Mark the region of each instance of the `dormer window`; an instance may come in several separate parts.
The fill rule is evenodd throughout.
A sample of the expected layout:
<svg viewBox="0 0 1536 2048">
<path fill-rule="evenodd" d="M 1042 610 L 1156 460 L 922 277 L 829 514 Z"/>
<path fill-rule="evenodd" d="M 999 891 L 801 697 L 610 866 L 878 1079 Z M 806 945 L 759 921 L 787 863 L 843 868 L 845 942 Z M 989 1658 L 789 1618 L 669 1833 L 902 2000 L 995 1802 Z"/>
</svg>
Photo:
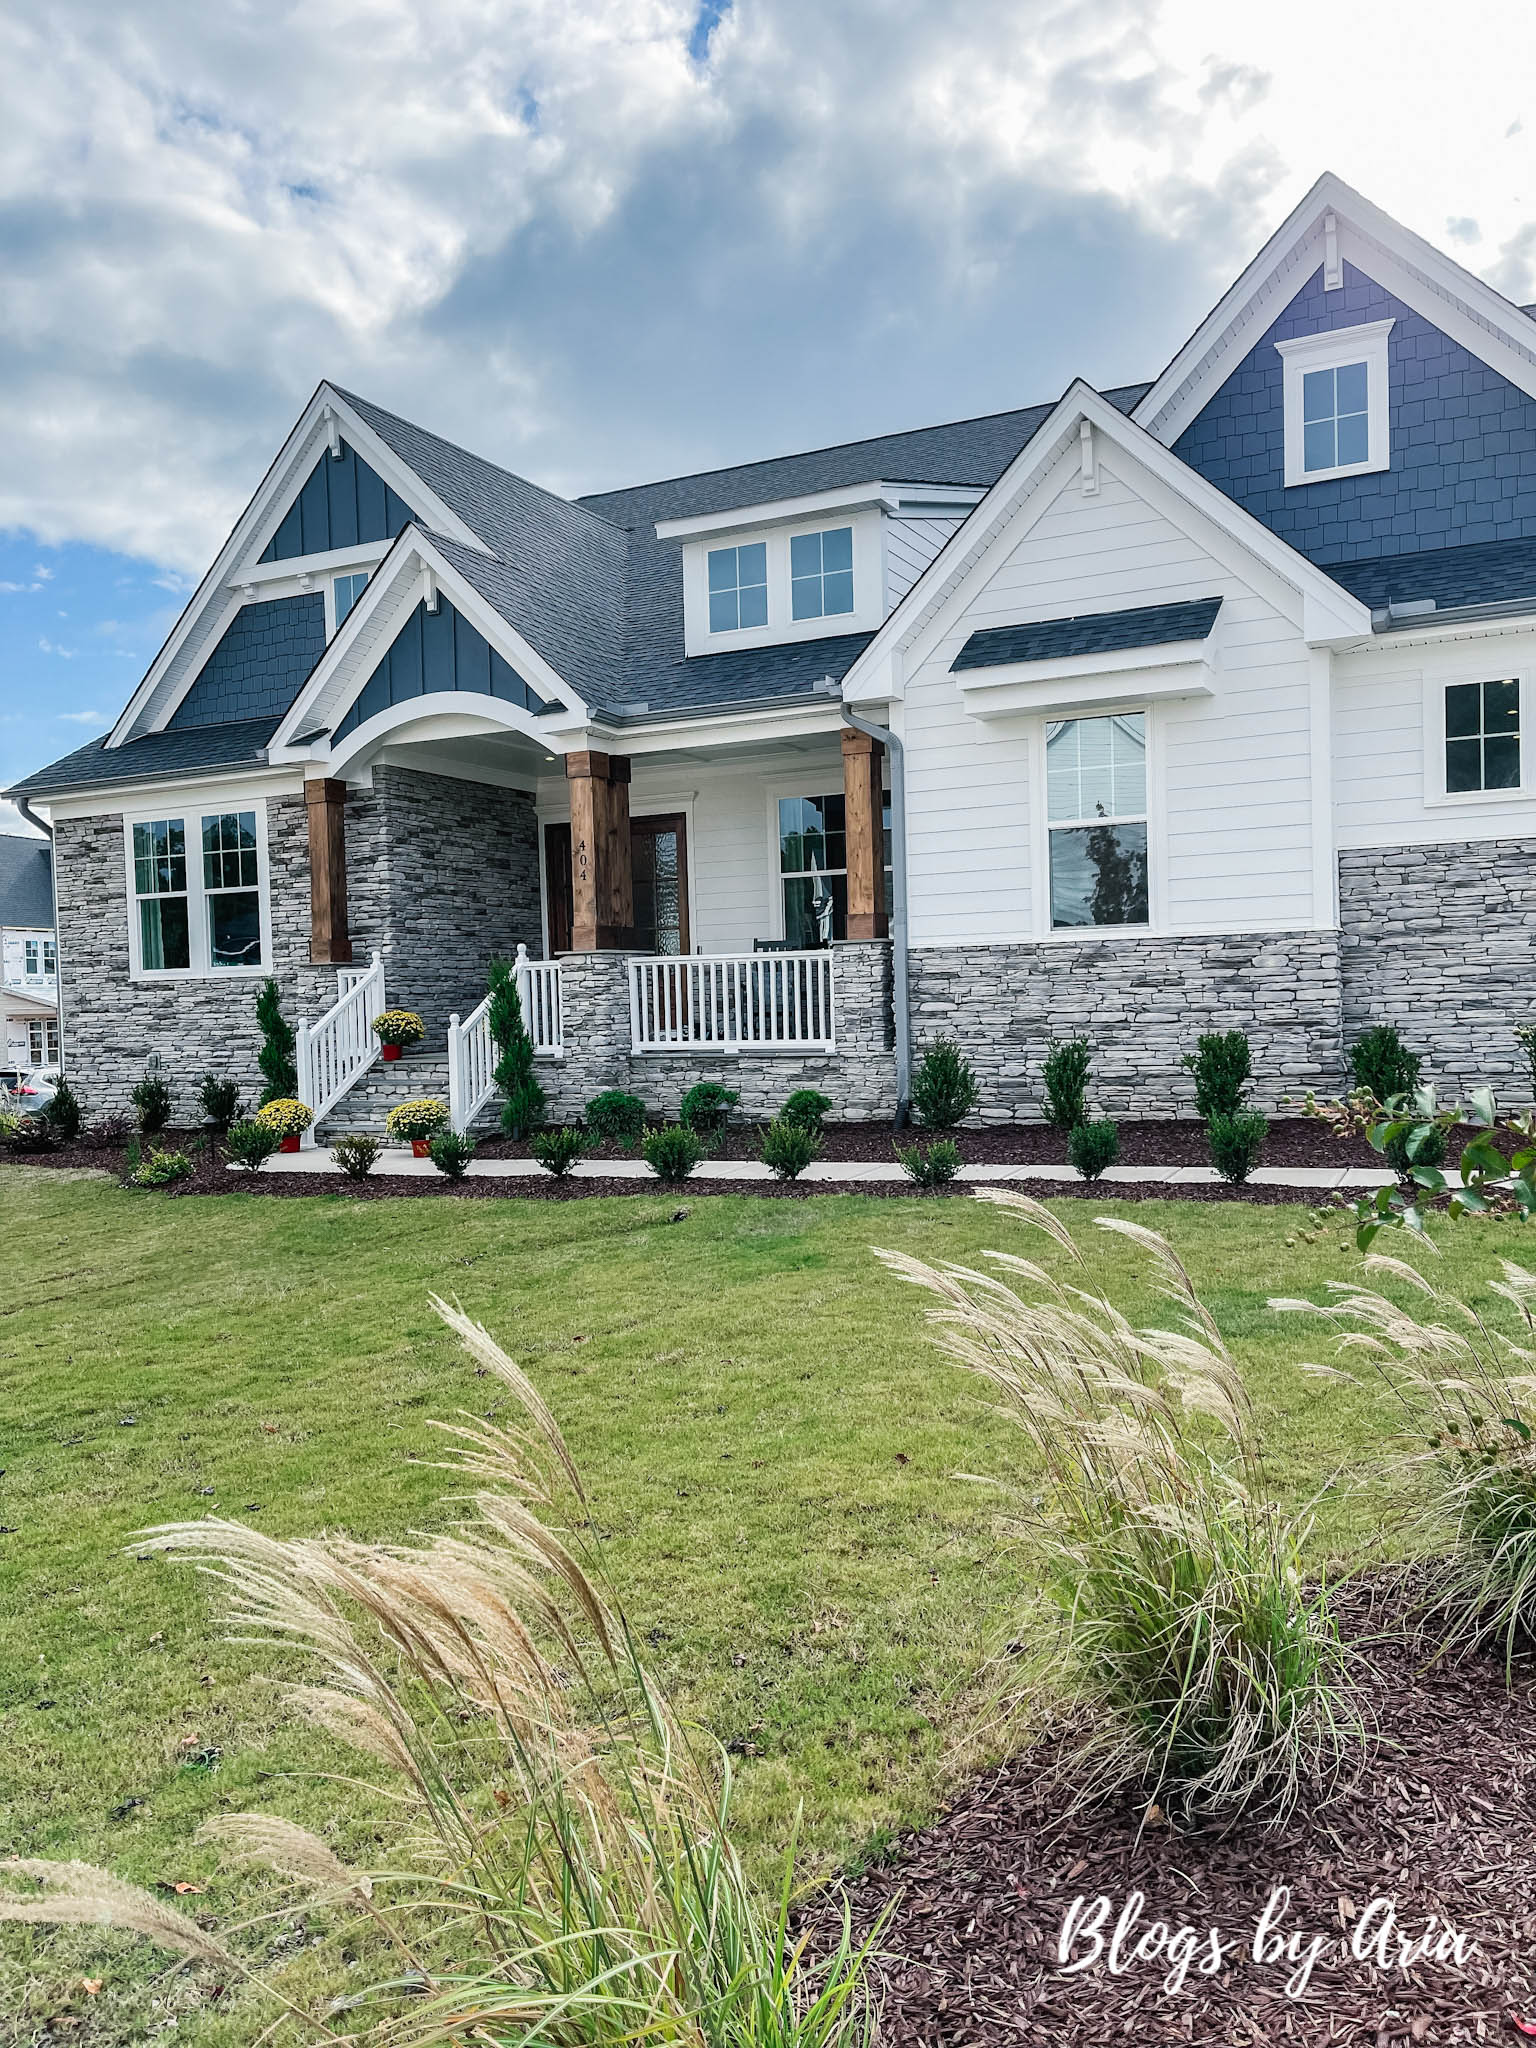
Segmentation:
<svg viewBox="0 0 1536 2048">
<path fill-rule="evenodd" d="M 708 560 L 709 630 L 714 633 L 766 626 L 768 621 L 767 544 L 759 542 L 709 551 Z"/>
<path fill-rule="evenodd" d="M 1298 337 L 1275 344 L 1283 363 L 1285 485 L 1291 487 L 1384 470 L 1389 466 L 1388 338 L 1392 320 Z"/>
<path fill-rule="evenodd" d="M 853 527 L 845 526 L 825 531 L 793 535 L 790 540 L 791 616 L 796 621 L 853 612 Z"/>
</svg>

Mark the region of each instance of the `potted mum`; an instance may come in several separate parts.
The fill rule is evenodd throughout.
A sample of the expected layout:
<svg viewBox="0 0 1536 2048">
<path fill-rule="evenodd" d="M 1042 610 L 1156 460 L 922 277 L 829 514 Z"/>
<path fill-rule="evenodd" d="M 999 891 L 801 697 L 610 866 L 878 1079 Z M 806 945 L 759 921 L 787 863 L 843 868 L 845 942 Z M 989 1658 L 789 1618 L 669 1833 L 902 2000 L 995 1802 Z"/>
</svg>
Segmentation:
<svg viewBox="0 0 1536 2048">
<path fill-rule="evenodd" d="M 265 1104 L 257 1113 L 255 1122 L 278 1137 L 280 1152 L 297 1153 L 300 1149 L 301 1134 L 313 1123 L 313 1113 L 304 1103 L 293 1098 L 278 1098 Z"/>
<path fill-rule="evenodd" d="M 420 1158 L 430 1157 L 431 1140 L 450 1126 L 449 1106 L 439 1098 L 422 1098 L 401 1103 L 390 1111 L 386 1120 L 387 1133 L 393 1140 L 411 1142 L 413 1156 Z"/>
<path fill-rule="evenodd" d="M 398 1060 L 406 1046 L 418 1043 L 426 1036 L 423 1018 L 417 1013 L 403 1010 L 389 1010 L 372 1019 L 372 1029 L 381 1041 L 382 1058 L 386 1061 Z"/>
</svg>

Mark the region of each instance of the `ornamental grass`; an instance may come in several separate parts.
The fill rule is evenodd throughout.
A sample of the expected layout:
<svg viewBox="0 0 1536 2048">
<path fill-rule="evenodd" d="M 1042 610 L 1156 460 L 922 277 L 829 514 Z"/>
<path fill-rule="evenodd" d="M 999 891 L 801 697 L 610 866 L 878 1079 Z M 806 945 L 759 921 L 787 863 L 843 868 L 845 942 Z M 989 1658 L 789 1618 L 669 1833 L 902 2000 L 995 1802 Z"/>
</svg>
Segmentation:
<svg viewBox="0 0 1536 2048">
<path fill-rule="evenodd" d="M 1176 1315 L 1175 1328 L 1137 1329 L 1086 1278 L 1086 1260 L 1068 1229 L 1039 1203 L 1002 1189 L 978 1195 L 1049 1238 L 1080 1273 L 1080 1284 L 1063 1286 L 1034 1261 L 1000 1250 L 985 1255 L 1008 1279 L 954 1265 L 935 1267 L 896 1251 L 877 1254 L 895 1274 L 939 1298 L 928 1317 L 946 1354 L 988 1383 L 1031 1451 L 1017 1481 L 1059 1620 L 1053 1677 L 1074 1708 L 1080 1747 L 1070 1749 L 1083 1785 L 1106 1790 L 1131 1784 L 1184 1818 L 1249 1816 L 1276 1825 L 1305 1799 L 1323 1796 L 1363 1752 L 1361 1699 L 1325 1588 L 1304 1587 L 1299 1562 L 1307 1525 L 1278 1512 L 1241 1374 L 1177 1256 L 1161 1236 L 1134 1223 L 1100 1217 L 1096 1225 L 1143 1248 Z"/>
<path fill-rule="evenodd" d="M 731 1771 L 723 1751 L 683 1727 L 646 1666 L 602 1559 L 583 1479 L 540 1393 L 482 1327 L 433 1298 L 474 1361 L 518 1403 L 519 1421 L 507 1425 L 465 1415 L 445 1428 L 461 1523 L 409 1547 L 361 1544 L 338 1535 L 283 1541 L 230 1521 L 206 1520 L 149 1531 L 149 1545 L 198 1559 L 221 1585 L 232 1634 L 267 1647 L 297 1713 L 350 1748 L 383 1813 L 404 1821 L 402 1859 L 390 1873 L 352 1869 L 319 1836 L 268 1815 L 221 1816 L 209 1829 L 233 1862 L 259 1863 L 368 1920 L 393 1958 L 368 1999 L 347 1998 L 345 2018 L 309 2017 L 304 2039 L 400 2047 L 472 2042 L 510 2048 L 867 2048 L 875 2028 L 865 1981 L 873 1949 L 853 1942 L 846 1917 L 816 1958 L 790 1929 L 793 1832 L 780 1886 L 767 1897 L 746 1880 L 730 1831 Z M 281 1991 L 253 1961 L 167 1904 L 86 1865 L 29 1861 L 0 1866 L 0 1919 L 111 1924 Z"/>
</svg>

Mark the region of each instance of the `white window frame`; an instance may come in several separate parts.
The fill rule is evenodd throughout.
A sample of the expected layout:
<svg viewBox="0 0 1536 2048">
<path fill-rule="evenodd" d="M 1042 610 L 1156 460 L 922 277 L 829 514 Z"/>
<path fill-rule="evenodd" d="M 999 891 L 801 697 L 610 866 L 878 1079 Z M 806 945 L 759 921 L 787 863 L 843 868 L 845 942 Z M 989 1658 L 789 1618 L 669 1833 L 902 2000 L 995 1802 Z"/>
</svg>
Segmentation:
<svg viewBox="0 0 1536 2048">
<path fill-rule="evenodd" d="M 40 934 L 23 937 L 23 974 L 30 979 L 50 980 L 56 978 L 57 968 L 56 943 L 51 937 Z M 35 950 L 38 964 L 34 965 L 31 958 Z"/>
<path fill-rule="evenodd" d="M 61 1042 L 58 1018 L 53 1017 L 25 1019 L 28 1058 L 33 1068 L 45 1072 L 58 1070 L 61 1066 Z M 40 1036 L 43 1050 L 41 1056 L 34 1055 L 34 1033 Z"/>
<path fill-rule="evenodd" d="M 778 526 L 723 530 L 683 544 L 685 651 L 691 656 L 875 631 L 883 622 L 884 567 L 882 515 L 878 509 L 862 508 L 846 512 L 827 511 Z M 791 617 L 791 539 L 847 527 L 853 529 L 854 610 L 797 620 Z M 765 626 L 709 631 L 708 556 L 712 551 L 766 542 L 768 620 Z"/>
<path fill-rule="evenodd" d="M 264 979 L 274 972 L 266 800 L 233 791 L 200 794 L 191 798 L 168 794 L 158 803 L 123 813 L 125 873 L 131 979 L 153 983 L 203 980 L 239 982 Z M 208 892 L 204 885 L 202 821 L 206 816 L 254 810 L 256 823 L 257 886 L 262 958 L 259 965 L 244 967 L 215 967 L 211 961 L 208 928 Z M 187 886 L 190 965 L 186 968 L 146 968 L 143 963 L 134 856 L 133 826 L 180 817 L 188 831 Z"/>
<path fill-rule="evenodd" d="M 1530 798 L 1536 788 L 1536 673 L 1494 655 L 1485 663 L 1459 662 L 1454 670 L 1439 668 L 1424 676 L 1424 804 L 1435 808 L 1496 806 Z M 1514 680 L 1519 686 L 1520 781 L 1514 787 L 1465 791 L 1446 790 L 1446 691 L 1459 684 Z"/>
<path fill-rule="evenodd" d="M 853 519 L 849 518 L 819 525 L 790 535 L 787 550 L 789 570 L 789 605 L 791 622 L 796 625 L 832 620 L 850 620 L 858 614 L 858 568 Z M 823 609 L 798 619 L 794 617 L 794 585 L 797 580 L 812 580 L 795 578 L 793 566 L 795 540 L 817 537 L 824 544 L 819 552 L 821 560 L 815 579 L 820 588 Z M 825 588 L 826 578 L 824 541 L 829 534 L 848 532 L 850 547 L 850 579 L 852 587 L 852 602 L 846 611 L 830 612 L 825 609 Z"/>
<path fill-rule="evenodd" d="M 335 590 L 336 581 L 342 577 L 364 576 L 365 584 L 372 579 L 376 566 L 364 563 L 337 568 L 327 573 L 324 579 L 325 633 L 327 644 L 333 639 L 344 619 L 338 620 Z M 347 614 L 360 602 L 363 593 L 359 592 L 354 598 Z"/>
<path fill-rule="evenodd" d="M 841 760 L 838 756 L 829 765 L 825 774 L 808 773 L 786 780 L 774 780 L 764 786 L 769 869 L 766 929 L 760 936 L 782 941 L 787 937 L 783 885 L 786 878 L 780 868 L 779 804 L 782 799 L 822 797 L 845 793 Z M 892 800 L 887 761 L 882 764 L 882 797 L 885 802 Z M 843 874 L 847 870 L 828 871 Z"/>
<path fill-rule="evenodd" d="M 1166 937 L 1167 861 L 1162 732 L 1155 701 L 1109 703 L 1037 715 L 1030 721 L 1028 785 L 1031 814 L 1031 856 L 1030 921 L 1035 943 L 1073 945 L 1136 941 Z M 1058 927 L 1051 922 L 1051 883 L 1047 748 L 1048 728 L 1072 718 L 1142 716 L 1146 746 L 1146 798 L 1148 919 L 1141 924 Z"/>
<path fill-rule="evenodd" d="M 1391 319 L 1292 338 L 1274 344 L 1283 364 L 1284 481 L 1287 488 L 1387 470 L 1390 464 L 1390 430 L 1388 337 L 1395 321 Z M 1308 373 L 1362 363 L 1366 365 L 1368 453 L 1365 461 L 1315 470 L 1304 469 L 1303 382 Z"/>
</svg>

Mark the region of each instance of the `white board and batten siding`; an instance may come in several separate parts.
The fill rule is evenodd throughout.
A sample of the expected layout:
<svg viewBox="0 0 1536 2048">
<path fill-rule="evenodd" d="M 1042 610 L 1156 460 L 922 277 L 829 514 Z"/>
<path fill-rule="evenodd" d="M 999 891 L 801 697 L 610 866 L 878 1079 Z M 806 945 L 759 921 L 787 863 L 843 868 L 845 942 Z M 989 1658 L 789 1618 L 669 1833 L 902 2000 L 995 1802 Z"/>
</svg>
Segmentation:
<svg viewBox="0 0 1536 2048">
<path fill-rule="evenodd" d="M 1189 934 L 1306 928 L 1316 923 L 1312 841 L 1311 657 L 1301 635 L 1301 598 L 1260 567 L 1189 508 L 1148 501 L 1167 497 L 1124 456 L 1099 462 L 1099 491 L 1085 496 L 1072 459 L 1041 487 L 1045 507 L 1011 546 L 1006 533 L 994 544 L 995 563 L 907 683 L 903 713 L 908 759 L 909 856 L 913 944 L 1022 943 L 1048 937 L 1048 891 L 1033 875 L 1043 863 L 1043 716 L 1025 714 L 981 720 L 967 712 L 950 665 L 968 636 L 978 629 L 1216 596 L 1224 600 L 1215 631 L 1215 695 L 1154 701 L 1148 708 L 1150 866 L 1154 933 Z"/>
</svg>

